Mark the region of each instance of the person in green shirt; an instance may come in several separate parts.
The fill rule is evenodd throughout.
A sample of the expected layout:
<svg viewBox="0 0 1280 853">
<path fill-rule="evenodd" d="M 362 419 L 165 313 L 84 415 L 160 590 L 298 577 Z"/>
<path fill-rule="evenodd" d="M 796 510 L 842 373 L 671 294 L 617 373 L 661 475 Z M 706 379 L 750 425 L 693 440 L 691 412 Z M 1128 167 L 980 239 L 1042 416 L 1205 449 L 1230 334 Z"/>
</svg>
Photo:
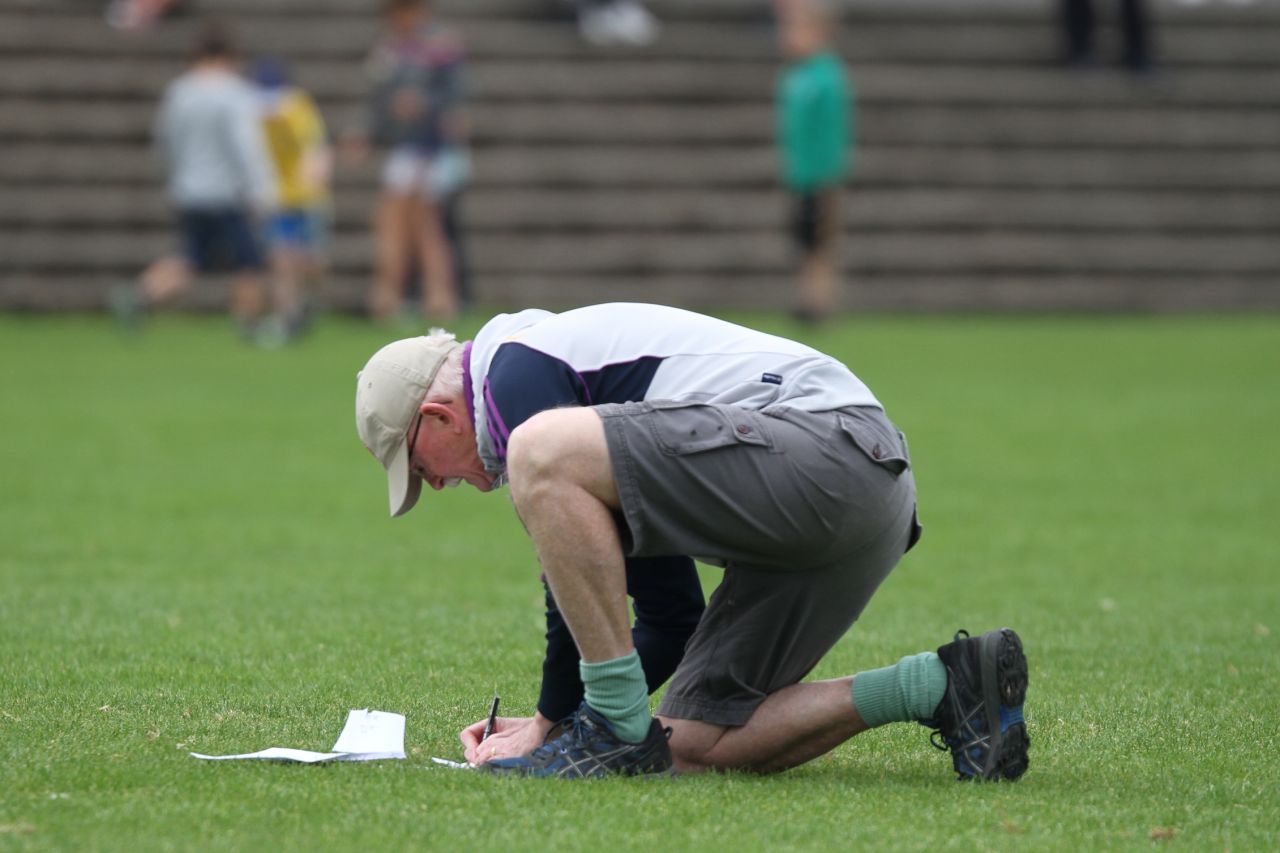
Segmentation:
<svg viewBox="0 0 1280 853">
<path fill-rule="evenodd" d="M 777 138 L 784 184 L 795 197 L 793 232 L 802 256 L 795 315 L 803 320 L 817 323 L 836 309 L 836 246 L 840 225 L 841 185 L 850 168 L 850 148 L 854 124 L 853 89 L 843 64 L 832 47 L 830 18 L 819 0 L 792 0 L 778 4 L 781 46 L 785 61 L 777 85 Z"/>
</svg>

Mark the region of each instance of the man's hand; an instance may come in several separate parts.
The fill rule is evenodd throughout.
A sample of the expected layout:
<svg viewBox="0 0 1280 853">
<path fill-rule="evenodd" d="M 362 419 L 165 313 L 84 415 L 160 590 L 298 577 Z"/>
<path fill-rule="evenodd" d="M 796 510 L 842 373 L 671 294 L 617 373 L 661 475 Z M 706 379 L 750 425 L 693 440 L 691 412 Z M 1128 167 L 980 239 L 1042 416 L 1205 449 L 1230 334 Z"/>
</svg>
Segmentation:
<svg viewBox="0 0 1280 853">
<path fill-rule="evenodd" d="M 525 755 L 543 743 L 553 724 L 540 714 L 522 718 L 497 717 L 490 737 L 480 743 L 487 720 L 481 719 L 461 731 L 460 736 L 466 759 L 473 764 L 481 764 L 497 758 L 519 757 Z"/>
</svg>

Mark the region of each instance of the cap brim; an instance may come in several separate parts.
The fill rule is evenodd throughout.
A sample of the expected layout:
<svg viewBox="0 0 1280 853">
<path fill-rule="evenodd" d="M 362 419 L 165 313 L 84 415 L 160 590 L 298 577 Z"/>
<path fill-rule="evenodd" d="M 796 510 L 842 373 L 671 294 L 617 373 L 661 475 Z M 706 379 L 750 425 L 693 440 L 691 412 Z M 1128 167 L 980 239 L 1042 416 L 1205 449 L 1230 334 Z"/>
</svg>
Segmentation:
<svg viewBox="0 0 1280 853">
<path fill-rule="evenodd" d="M 412 474 L 410 469 L 408 441 L 402 441 L 386 467 L 388 478 L 390 514 L 393 518 L 401 516 L 414 507 L 420 495 L 422 482 L 420 478 Z"/>
</svg>

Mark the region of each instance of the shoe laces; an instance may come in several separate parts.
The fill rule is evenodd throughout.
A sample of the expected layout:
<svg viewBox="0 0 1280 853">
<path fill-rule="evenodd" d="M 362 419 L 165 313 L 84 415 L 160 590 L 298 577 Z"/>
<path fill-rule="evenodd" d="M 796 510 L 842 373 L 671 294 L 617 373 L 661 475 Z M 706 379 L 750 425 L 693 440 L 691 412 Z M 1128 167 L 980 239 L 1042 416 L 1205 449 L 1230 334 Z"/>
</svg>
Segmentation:
<svg viewBox="0 0 1280 853">
<path fill-rule="evenodd" d="M 980 740 L 980 735 L 972 728 L 971 716 L 951 721 L 956 730 L 954 738 L 948 738 L 943 729 L 945 722 L 941 719 L 921 721 L 931 727 L 929 739 L 932 746 L 940 751 L 953 751 L 964 743 L 965 730 Z M 954 681 L 949 671 L 944 703 L 961 712 L 959 698 L 955 692 Z M 954 635 L 953 642 L 970 638 L 970 633 L 965 629 L 958 629 Z M 960 770 L 958 756 L 956 756 L 957 770 Z"/>
<path fill-rule="evenodd" d="M 940 728 L 935 728 L 930 731 L 929 740 L 930 744 L 936 749 L 942 751 L 947 751 L 951 748 L 945 741 L 945 737 Z"/>
<path fill-rule="evenodd" d="M 531 753 L 531 757 L 539 757 L 548 758 L 559 752 L 567 750 L 569 744 L 579 744 L 584 746 L 601 733 L 598 728 L 589 724 L 587 716 L 581 713 L 574 713 L 560 721 L 558 725 L 562 730 L 560 735 L 538 747 Z"/>
</svg>

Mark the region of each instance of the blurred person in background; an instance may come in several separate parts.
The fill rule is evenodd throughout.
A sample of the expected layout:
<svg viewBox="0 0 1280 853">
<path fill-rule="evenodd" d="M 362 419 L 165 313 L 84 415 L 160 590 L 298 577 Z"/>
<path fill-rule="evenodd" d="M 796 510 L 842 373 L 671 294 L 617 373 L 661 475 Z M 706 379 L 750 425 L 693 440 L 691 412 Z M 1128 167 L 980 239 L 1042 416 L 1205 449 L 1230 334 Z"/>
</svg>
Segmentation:
<svg viewBox="0 0 1280 853">
<path fill-rule="evenodd" d="M 107 5 L 106 16 L 107 23 L 117 29 L 127 31 L 144 31 L 150 29 L 157 21 L 183 10 L 186 3 L 182 0 L 113 0 Z"/>
<path fill-rule="evenodd" d="M 414 254 L 424 274 L 424 311 L 432 320 L 446 322 L 456 316 L 459 306 L 454 263 L 444 222 L 444 203 L 461 189 L 470 175 L 470 163 L 465 143 L 465 119 L 461 111 L 464 49 L 457 35 L 438 26 L 428 0 L 387 0 L 384 5 L 385 33 L 365 64 L 371 84 L 367 128 L 347 133 L 343 144 L 351 160 L 364 160 L 371 142 L 390 148 L 382 172 L 382 190 L 375 217 L 375 274 L 369 300 L 370 315 L 385 322 L 399 317 Z"/>
<path fill-rule="evenodd" d="M 232 271 L 231 308 L 243 334 L 253 336 L 264 309 L 263 260 L 255 223 L 268 215 L 275 206 L 275 178 L 261 126 L 257 99 L 253 87 L 238 74 L 235 48 L 226 28 L 206 26 L 198 38 L 192 67 L 167 86 L 154 128 L 156 145 L 168 169 L 168 196 L 179 216 L 182 249 L 156 260 L 141 276 L 137 287 L 117 288 L 112 294 L 112 306 L 126 328 L 135 328 L 140 310 L 174 297 L 190 285 L 194 272 Z"/>
<path fill-rule="evenodd" d="M 640 47 L 651 44 L 656 40 L 659 30 L 658 21 L 640 0 L 574 0 L 579 30 L 583 39 L 595 46 L 623 45 Z"/>
<path fill-rule="evenodd" d="M 830 13 L 819 0 L 779 0 L 776 5 L 784 65 L 777 84 L 777 137 L 784 183 L 794 197 L 793 235 L 802 255 L 795 315 L 804 322 L 819 322 L 836 311 L 837 272 L 837 246 L 841 220 L 842 184 L 849 170 L 849 149 L 854 118 L 851 84 L 842 61 L 832 46 Z"/>
<path fill-rule="evenodd" d="M 260 342 L 266 345 L 281 345 L 305 331 L 308 316 L 307 287 L 322 272 L 325 237 L 331 208 L 329 188 L 332 160 L 323 118 L 307 91 L 291 83 L 287 66 L 276 57 L 260 59 L 254 67 L 253 79 L 258 87 L 263 127 L 275 168 L 279 208 L 268 218 L 265 231 L 271 270 L 274 314 L 260 331 Z"/>
<path fill-rule="evenodd" d="M 1098 64 L 1095 37 L 1097 18 L 1094 0 L 1060 0 L 1060 12 L 1064 43 L 1064 61 L 1069 67 L 1088 68 Z M 1126 68 L 1136 74 L 1147 73 L 1152 67 L 1151 26 L 1145 0 L 1121 0 L 1107 5 L 1118 6 L 1123 40 L 1122 61 Z"/>
</svg>

